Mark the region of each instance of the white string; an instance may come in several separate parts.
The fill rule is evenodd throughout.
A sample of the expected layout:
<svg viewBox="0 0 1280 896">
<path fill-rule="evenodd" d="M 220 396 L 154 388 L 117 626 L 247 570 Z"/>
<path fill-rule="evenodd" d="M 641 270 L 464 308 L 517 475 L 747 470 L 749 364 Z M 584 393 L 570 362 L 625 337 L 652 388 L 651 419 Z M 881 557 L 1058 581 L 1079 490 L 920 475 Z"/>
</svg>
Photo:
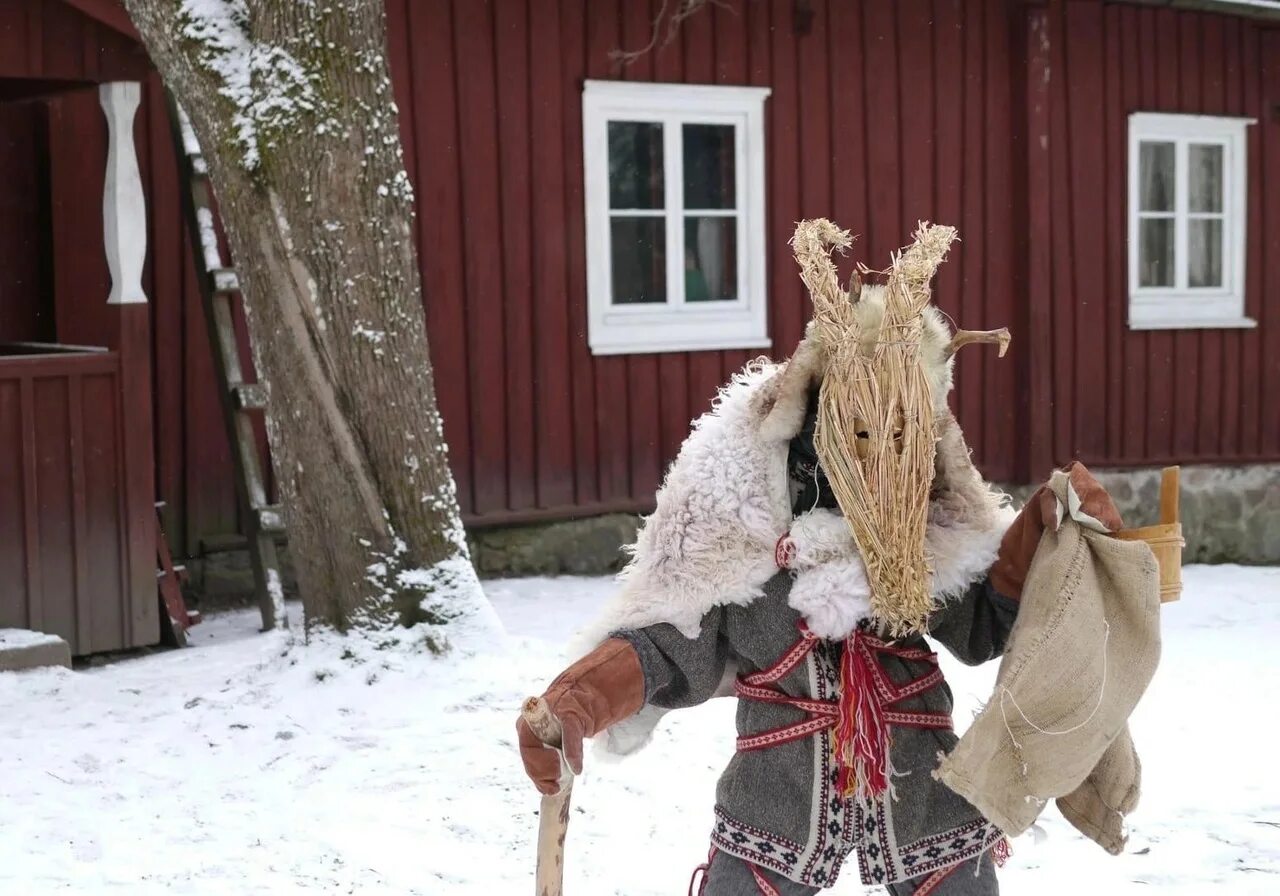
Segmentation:
<svg viewBox="0 0 1280 896">
<path fill-rule="evenodd" d="M 1105 630 L 1104 635 L 1102 681 L 1099 690 L 1098 702 L 1088 717 L 1073 727 L 1059 731 L 1051 731 L 1038 726 L 1028 718 L 1006 686 L 1001 686 L 1000 707 L 1006 730 L 1015 748 L 1020 751 L 1023 746 L 1013 733 L 1006 714 L 1005 705 L 1006 696 L 1012 702 L 1022 720 L 1037 732 L 1049 736 L 1058 736 L 1072 733 L 1089 724 L 1099 711 L 1103 703 L 1107 678 L 1107 654 L 1106 650 L 1109 639 L 1110 629 L 1109 623 L 1104 619 Z M 1025 762 L 1023 766 L 1025 775 Z"/>
</svg>

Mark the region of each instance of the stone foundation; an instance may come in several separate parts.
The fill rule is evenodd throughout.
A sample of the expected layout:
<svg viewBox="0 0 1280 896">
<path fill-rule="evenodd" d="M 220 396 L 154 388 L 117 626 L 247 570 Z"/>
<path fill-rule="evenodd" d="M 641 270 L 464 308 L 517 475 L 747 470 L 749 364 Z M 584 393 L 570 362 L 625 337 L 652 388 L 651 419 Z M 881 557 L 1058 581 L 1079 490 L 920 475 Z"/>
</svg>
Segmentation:
<svg viewBox="0 0 1280 896">
<path fill-rule="evenodd" d="M 1184 466 L 1181 472 L 1181 515 L 1185 545 L 1183 563 L 1280 564 L 1280 464 L 1260 464 L 1236 467 Z M 1127 526 L 1136 527 L 1158 523 L 1160 468 L 1134 470 L 1096 470 L 1092 471 L 1113 498 Z M 1035 487 L 1006 487 L 1018 504 L 1025 499 Z"/>
<path fill-rule="evenodd" d="M 1184 563 L 1211 563 L 1280 564 L 1280 463 L 1233 467 L 1189 466 L 1182 468 L 1181 513 L 1186 541 Z M 482 578 L 540 575 L 605 575 L 617 572 L 627 560 L 621 549 L 635 540 L 640 518 L 630 514 L 614 514 L 551 523 L 475 530 L 468 534 L 472 557 Z M 191 562 L 191 586 L 203 608 L 254 604 L 253 581 L 246 550 L 221 550 Z M 1117 504 L 1128 527 L 1154 524 L 1158 518 L 1160 469 L 1093 470 Z M 1003 486 L 1019 505 L 1034 490 L 1034 486 Z M 297 595 L 284 550 L 287 594 Z"/>
</svg>

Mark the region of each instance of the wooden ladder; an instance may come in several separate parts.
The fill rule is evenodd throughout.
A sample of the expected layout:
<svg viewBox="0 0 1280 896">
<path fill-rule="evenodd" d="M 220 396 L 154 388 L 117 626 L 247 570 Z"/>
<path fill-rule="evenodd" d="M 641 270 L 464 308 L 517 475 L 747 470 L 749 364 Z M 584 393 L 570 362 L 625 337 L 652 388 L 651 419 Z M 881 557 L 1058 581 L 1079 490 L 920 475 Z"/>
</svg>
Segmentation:
<svg viewBox="0 0 1280 896">
<path fill-rule="evenodd" d="M 264 472 L 270 460 L 259 456 L 253 414 L 267 413 L 267 392 L 261 384 L 245 382 L 232 306 L 239 294 L 238 278 L 231 264 L 224 263 L 216 229 L 212 190 L 207 164 L 185 114 L 170 93 L 168 97 L 171 127 L 178 164 L 180 194 L 207 326 L 225 424 L 231 448 L 238 502 L 245 524 L 263 630 L 287 627 L 276 538 L 285 534 L 281 507 L 268 503 Z"/>
</svg>

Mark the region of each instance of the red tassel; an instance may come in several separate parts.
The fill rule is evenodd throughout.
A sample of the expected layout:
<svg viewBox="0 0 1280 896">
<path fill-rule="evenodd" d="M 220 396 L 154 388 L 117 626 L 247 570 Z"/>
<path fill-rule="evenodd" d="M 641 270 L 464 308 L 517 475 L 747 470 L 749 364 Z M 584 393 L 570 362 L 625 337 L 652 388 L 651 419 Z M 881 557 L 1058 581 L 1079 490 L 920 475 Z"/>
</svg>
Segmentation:
<svg viewBox="0 0 1280 896">
<path fill-rule="evenodd" d="M 1012 852 L 1011 844 L 1007 837 L 1002 837 L 991 847 L 992 856 L 997 867 L 1003 868 L 1010 857 Z"/>
<path fill-rule="evenodd" d="M 834 744 L 837 761 L 840 765 L 840 787 L 846 796 L 853 796 L 864 802 L 882 795 L 891 788 L 890 735 L 883 705 L 874 685 L 874 654 L 863 642 L 863 633 L 859 630 L 845 640 L 842 661 L 837 725 L 834 730 Z"/>
</svg>

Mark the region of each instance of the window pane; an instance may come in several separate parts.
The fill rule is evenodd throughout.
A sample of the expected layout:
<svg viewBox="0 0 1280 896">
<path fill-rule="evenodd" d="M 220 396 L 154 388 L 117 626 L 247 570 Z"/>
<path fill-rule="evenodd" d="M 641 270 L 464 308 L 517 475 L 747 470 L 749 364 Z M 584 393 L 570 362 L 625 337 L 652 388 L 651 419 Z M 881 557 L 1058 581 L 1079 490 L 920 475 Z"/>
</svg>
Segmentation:
<svg viewBox="0 0 1280 896">
<path fill-rule="evenodd" d="M 735 209 L 735 128 L 731 125 L 714 125 L 684 124 L 683 129 L 684 202 L 686 209 Z"/>
<path fill-rule="evenodd" d="M 608 125 L 610 207 L 617 209 L 660 209 L 664 206 L 663 146 L 662 123 L 610 121 Z"/>
<path fill-rule="evenodd" d="M 1219 145 L 1205 145 L 1191 144 L 1188 150 L 1190 212 L 1221 212 L 1223 208 L 1223 147 Z"/>
<path fill-rule="evenodd" d="M 1141 211 L 1174 211 L 1175 195 L 1175 178 L 1174 143 L 1141 142 L 1140 146 L 1139 191 L 1139 203 Z"/>
<path fill-rule="evenodd" d="M 737 232 L 736 217 L 702 217 L 690 216 L 685 219 L 685 301 L 689 302 L 734 300 L 738 297 L 736 240 Z"/>
<path fill-rule="evenodd" d="M 665 303 L 666 297 L 665 219 L 656 217 L 613 217 L 611 223 L 612 300 L 616 304 Z"/>
<path fill-rule="evenodd" d="M 1144 219 L 1140 221 L 1139 285 L 1143 287 L 1174 286 L 1174 219 Z"/>
<path fill-rule="evenodd" d="M 1219 287 L 1223 285 L 1222 255 L 1223 223 L 1220 219 L 1193 219 L 1189 221 L 1188 242 L 1188 283 L 1190 287 Z"/>
</svg>

